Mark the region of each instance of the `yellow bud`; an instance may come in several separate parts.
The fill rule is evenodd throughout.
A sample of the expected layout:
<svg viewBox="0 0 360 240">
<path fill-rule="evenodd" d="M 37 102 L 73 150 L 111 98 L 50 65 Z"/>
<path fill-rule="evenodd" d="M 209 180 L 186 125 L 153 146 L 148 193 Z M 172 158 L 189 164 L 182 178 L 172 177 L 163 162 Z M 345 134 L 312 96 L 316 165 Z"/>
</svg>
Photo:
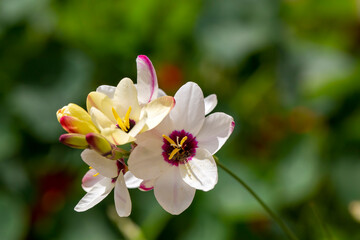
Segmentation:
<svg viewBox="0 0 360 240">
<path fill-rule="evenodd" d="M 86 140 L 90 147 L 96 151 L 100 154 L 104 156 L 113 154 L 112 153 L 112 146 L 110 142 L 106 140 L 106 138 L 99 134 L 94 133 L 90 133 L 86 135 Z"/>
<path fill-rule="evenodd" d="M 129 152 L 123 149 L 119 148 L 112 144 L 103 136 L 99 134 L 94 133 L 90 133 L 86 135 L 86 140 L 89 145 L 89 147 L 93 149 L 103 156 L 109 159 L 115 160 L 129 156 Z"/>
<path fill-rule="evenodd" d="M 85 138 L 85 135 L 72 133 L 68 133 L 70 134 L 64 134 L 60 136 L 59 141 L 65 145 L 66 145 L 73 148 L 84 149 L 88 147 L 88 144 Z"/>
<path fill-rule="evenodd" d="M 91 119 L 90 115 L 84 109 L 79 106 L 75 104 L 70 103 L 57 111 L 57 118 L 60 123 L 65 130 L 70 133 L 76 133 L 85 134 L 93 132 L 97 133 L 99 132 L 98 130 L 92 122 Z"/>
</svg>

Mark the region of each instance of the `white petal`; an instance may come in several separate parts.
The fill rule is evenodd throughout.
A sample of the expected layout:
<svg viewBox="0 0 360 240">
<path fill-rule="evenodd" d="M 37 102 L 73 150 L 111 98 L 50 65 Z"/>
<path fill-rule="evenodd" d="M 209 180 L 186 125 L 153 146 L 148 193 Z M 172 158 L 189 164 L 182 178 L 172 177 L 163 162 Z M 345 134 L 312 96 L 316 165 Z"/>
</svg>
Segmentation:
<svg viewBox="0 0 360 240">
<path fill-rule="evenodd" d="M 127 189 L 128 188 L 138 188 L 143 180 L 136 177 L 129 171 L 127 171 L 124 176 L 125 181 Z"/>
<path fill-rule="evenodd" d="M 111 160 L 106 158 L 102 156 L 94 150 L 86 149 L 81 153 L 81 156 L 82 160 L 102 175 L 108 178 L 113 178 L 117 176 L 119 174 L 117 173 L 118 169 L 115 160 Z"/>
<path fill-rule="evenodd" d="M 181 178 L 179 168 L 173 165 L 169 170 L 159 177 L 155 183 L 154 189 L 154 193 L 157 200 L 162 207 L 168 212 L 174 215 L 178 215 L 188 208 L 192 201 L 194 197 L 196 190 L 184 182 Z"/>
<path fill-rule="evenodd" d="M 232 117 L 224 113 L 217 112 L 210 115 L 206 117 L 204 124 L 198 135 L 196 137 L 199 147 L 207 149 L 212 155 L 216 153 L 224 144 L 231 134 L 234 128 L 234 121 Z"/>
<path fill-rule="evenodd" d="M 175 130 L 173 124 L 172 120 L 170 118 L 168 114 L 167 118 L 166 116 L 159 125 L 150 131 L 146 132 L 141 135 L 144 136 L 148 136 L 143 134 L 150 132 L 151 132 L 152 137 L 158 137 L 162 139 L 163 139 L 162 135 L 166 135 L 168 136 Z"/>
<path fill-rule="evenodd" d="M 90 169 L 84 176 L 82 179 L 82 188 L 87 192 L 91 191 L 90 190 L 93 186 L 104 178 L 104 176 L 97 174 L 98 172 L 94 169 Z"/>
<path fill-rule="evenodd" d="M 173 97 L 169 96 L 164 96 L 159 98 L 158 98 L 147 104 L 145 108 L 144 109 L 146 112 L 146 122 L 147 130 L 153 129 L 155 127 L 169 114 L 170 110 L 174 107 L 175 103 L 175 99 Z"/>
<path fill-rule="evenodd" d="M 111 179 L 109 178 L 104 178 L 93 186 L 91 190 L 83 197 L 75 207 L 74 210 L 78 212 L 82 212 L 87 210 L 91 208 L 97 204 L 105 198 L 111 191 L 114 186 Z"/>
<path fill-rule="evenodd" d="M 173 109 L 170 113 L 170 117 L 172 120 L 177 131 L 182 129 L 195 135 L 199 132 L 201 128 L 205 118 L 205 110 L 204 99 L 202 91 L 197 84 L 192 82 L 188 82 L 180 88 L 177 92 L 174 97 L 176 101 L 175 107 Z"/>
<path fill-rule="evenodd" d="M 123 171 L 121 171 L 117 179 L 115 184 L 114 197 L 116 210 L 119 216 L 122 217 L 126 217 L 130 215 L 131 211 L 131 206 L 132 208 L 130 196 L 127 188 L 125 184 L 124 176 L 122 172 Z"/>
<path fill-rule="evenodd" d="M 135 141 L 137 145 L 150 149 L 151 149 L 151 147 L 161 147 L 163 143 L 163 139 L 162 134 L 164 134 L 162 129 L 159 129 L 160 124 L 158 127 L 153 129 L 149 131 L 147 131 L 138 135 L 136 141 Z"/>
<path fill-rule="evenodd" d="M 138 144 L 138 138 L 143 139 L 140 143 L 146 142 L 151 138 L 159 138 L 162 142 L 163 136 L 162 138 L 162 134 L 169 135 L 174 131 L 173 123 L 168 114 L 156 127 L 150 130 L 148 129 L 147 125 L 145 125 L 141 132 L 141 134 L 136 136 L 136 141 Z M 144 112 L 142 120 L 148 121 L 147 118 L 147 113 L 143 107 Z M 137 126 L 135 125 L 134 129 Z M 130 134 L 131 130 L 129 133 Z"/>
<path fill-rule="evenodd" d="M 127 111 L 128 111 L 129 107 L 131 107 L 130 119 L 135 120 L 133 121 L 138 121 L 140 115 L 140 111 L 141 109 L 139 105 L 136 88 L 133 83 L 131 79 L 127 78 L 123 78 L 119 83 L 116 88 L 114 95 L 113 101 L 114 107 L 116 111 L 120 117 L 125 117 Z"/>
<path fill-rule="evenodd" d="M 142 181 L 139 187 L 140 190 L 143 191 L 149 191 L 153 189 L 154 188 L 155 180 L 156 179 L 152 179 L 150 180 L 146 180 Z"/>
<path fill-rule="evenodd" d="M 205 103 L 205 115 L 209 114 L 216 106 L 217 104 L 217 96 L 214 94 L 212 94 L 208 96 L 204 99 Z"/>
<path fill-rule="evenodd" d="M 163 90 L 159 88 L 158 91 L 158 96 L 157 97 L 167 96 L 167 95 Z"/>
<path fill-rule="evenodd" d="M 208 151 L 204 149 L 198 148 L 196 151 L 196 155 L 189 161 L 185 164 L 179 165 L 180 169 L 181 176 L 184 181 L 192 187 L 200 190 L 207 191 L 213 189 L 216 184 L 218 180 L 217 166 L 212 156 Z"/>
<path fill-rule="evenodd" d="M 153 100 L 158 97 L 158 85 L 156 73 L 154 68 L 149 58 L 144 55 L 139 55 L 136 60 L 137 64 L 137 83 L 138 95 L 139 103 L 141 104 L 145 104 L 152 101 Z"/>
<path fill-rule="evenodd" d="M 103 85 L 99 86 L 96 90 L 96 92 L 98 92 L 102 93 L 106 95 L 110 98 L 112 99 L 114 95 L 116 88 L 115 86 L 106 85 Z"/>
<path fill-rule="evenodd" d="M 130 155 L 128 162 L 128 166 L 130 171 L 137 177 L 143 179 L 152 179 L 156 178 L 164 172 L 168 168 L 172 165 L 165 161 L 162 155 L 162 144 L 163 146 L 162 138 L 154 136 L 151 132 L 153 131 L 149 131 L 139 135 L 136 141 L 137 145 Z"/>
</svg>

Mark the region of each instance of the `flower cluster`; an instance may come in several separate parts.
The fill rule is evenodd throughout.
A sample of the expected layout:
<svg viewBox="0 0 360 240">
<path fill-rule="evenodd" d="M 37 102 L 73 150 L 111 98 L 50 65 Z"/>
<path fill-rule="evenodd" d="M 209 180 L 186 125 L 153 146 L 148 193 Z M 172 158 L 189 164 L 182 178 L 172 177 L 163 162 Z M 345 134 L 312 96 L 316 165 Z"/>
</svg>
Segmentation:
<svg viewBox="0 0 360 240">
<path fill-rule="evenodd" d="M 156 72 L 150 60 L 143 54 L 136 59 L 137 67 L 137 85 L 128 78 L 122 79 L 116 87 L 103 85 L 87 96 L 87 111 L 75 104 L 70 104 L 57 111 L 57 117 L 60 124 L 68 133 L 60 136 L 60 142 L 70 147 L 84 149 L 80 156 L 90 169 L 82 179 L 82 186 L 86 194 L 75 207 L 75 211 L 85 211 L 94 206 L 102 200 L 114 189 L 114 197 L 117 214 L 122 217 L 128 216 L 131 212 L 131 202 L 128 188 L 137 188 L 143 191 L 154 190 L 155 197 L 161 206 L 171 214 L 179 214 L 189 207 L 194 197 L 196 189 L 206 191 L 212 190 L 218 181 L 217 168 L 213 156 L 222 146 L 231 134 L 234 128 L 234 121 L 232 117 L 224 113 L 219 112 L 208 115 L 215 107 L 217 103 L 217 98 L 214 94 L 204 98 L 202 90 L 196 83 L 188 82 L 179 89 L 174 97 L 168 96 L 158 87 Z M 131 151 L 124 150 L 124 144 L 131 144 Z"/>
</svg>

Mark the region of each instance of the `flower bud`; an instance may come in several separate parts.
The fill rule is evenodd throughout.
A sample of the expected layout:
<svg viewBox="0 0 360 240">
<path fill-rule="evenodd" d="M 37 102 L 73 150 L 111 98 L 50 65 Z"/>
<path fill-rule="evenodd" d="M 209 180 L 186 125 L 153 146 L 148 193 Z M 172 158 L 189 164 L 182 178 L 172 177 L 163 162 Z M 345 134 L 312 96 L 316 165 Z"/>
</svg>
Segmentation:
<svg viewBox="0 0 360 240">
<path fill-rule="evenodd" d="M 112 153 L 112 146 L 110 142 L 106 140 L 106 138 L 99 134 L 91 133 L 90 133 L 86 135 L 86 140 L 91 148 L 98 152 L 100 154 L 104 156 L 106 156 Z"/>
<path fill-rule="evenodd" d="M 68 133 L 70 134 L 64 134 L 60 136 L 59 141 L 65 145 L 66 145 L 73 148 L 84 149 L 88 147 L 88 144 L 86 140 L 85 135 L 73 133 Z"/>
<path fill-rule="evenodd" d="M 71 103 L 66 106 L 58 110 L 56 114 L 59 122 L 66 131 L 70 133 L 76 133 L 85 134 L 93 132 L 97 133 L 99 132 L 98 130 L 92 122 L 91 119 L 90 115 L 84 109 L 79 106 Z"/>
<path fill-rule="evenodd" d="M 86 135 L 86 140 L 90 147 L 96 151 L 103 156 L 110 159 L 116 160 L 127 156 L 128 152 L 125 150 L 119 148 L 112 144 L 103 136 L 99 134 L 94 133 L 90 133 Z"/>
</svg>

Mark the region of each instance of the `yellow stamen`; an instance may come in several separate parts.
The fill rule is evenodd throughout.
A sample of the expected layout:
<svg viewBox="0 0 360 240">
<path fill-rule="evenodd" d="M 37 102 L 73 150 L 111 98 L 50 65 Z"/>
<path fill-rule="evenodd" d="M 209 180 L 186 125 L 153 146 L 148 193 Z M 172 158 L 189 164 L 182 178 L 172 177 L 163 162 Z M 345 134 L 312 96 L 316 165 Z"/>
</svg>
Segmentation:
<svg viewBox="0 0 360 240">
<path fill-rule="evenodd" d="M 127 132 L 127 128 L 126 127 L 121 119 L 118 119 L 117 121 L 120 128 L 125 132 Z"/>
<path fill-rule="evenodd" d="M 89 165 L 89 169 L 92 169 L 91 165 L 90 167 Z"/>
<path fill-rule="evenodd" d="M 174 157 L 174 155 L 182 149 L 178 148 L 174 148 L 169 157 L 169 161 L 170 160 Z"/>
<path fill-rule="evenodd" d="M 99 173 L 97 173 L 92 176 L 95 177 L 99 175 Z"/>
<path fill-rule="evenodd" d="M 162 137 L 166 139 L 171 145 L 176 147 L 177 145 L 172 139 L 165 135 L 162 135 Z"/>
<path fill-rule="evenodd" d="M 120 118 L 115 109 L 112 107 L 112 112 L 117 122 L 117 119 L 121 119 Z"/>
<path fill-rule="evenodd" d="M 115 118 L 117 122 L 119 127 L 125 132 L 127 132 L 127 129 L 122 120 L 119 116 L 114 108 L 112 108 L 112 111 Z"/>
<path fill-rule="evenodd" d="M 187 139 L 189 137 L 186 136 L 184 137 L 183 137 L 180 143 L 180 147 L 182 147 L 182 146 Z"/>
<path fill-rule="evenodd" d="M 129 108 L 125 116 L 125 125 L 127 128 L 128 130 L 130 127 L 130 118 L 129 120 L 131 110 L 131 106 L 129 106 Z"/>
</svg>

